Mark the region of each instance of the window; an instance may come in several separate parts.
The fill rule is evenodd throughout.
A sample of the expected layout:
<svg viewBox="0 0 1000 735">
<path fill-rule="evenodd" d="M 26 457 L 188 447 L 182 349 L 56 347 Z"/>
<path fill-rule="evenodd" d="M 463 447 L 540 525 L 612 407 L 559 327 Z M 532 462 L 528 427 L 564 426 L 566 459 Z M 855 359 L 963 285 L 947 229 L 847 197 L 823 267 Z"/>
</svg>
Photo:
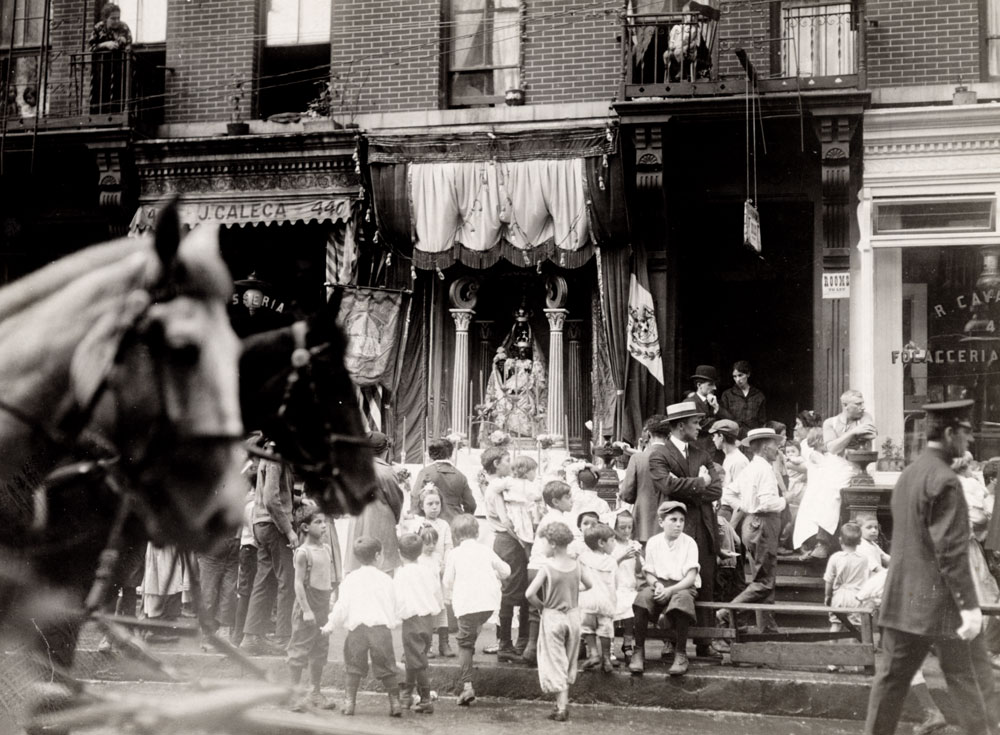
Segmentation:
<svg viewBox="0 0 1000 735">
<path fill-rule="evenodd" d="M 926 442 L 925 425 L 920 407 L 925 403 L 975 398 L 976 455 L 985 458 L 1000 453 L 1000 386 L 996 366 L 1000 358 L 1000 308 L 995 301 L 1000 280 L 1000 251 L 995 247 L 954 246 L 938 248 L 901 248 L 902 320 L 899 343 L 891 346 L 889 356 L 893 365 L 902 365 L 905 457 L 912 460 Z"/>
<path fill-rule="evenodd" d="M 20 119 L 36 117 L 38 109 L 40 86 L 38 76 L 38 48 L 42 42 L 45 7 L 45 0 L 0 0 L 0 49 L 4 49 L 4 54 L 0 59 L 0 88 L 10 80 L 10 89 L 3 95 L 4 103 L 2 114 L 9 119 Z"/>
<path fill-rule="evenodd" d="M 954 232 L 994 232 L 995 226 L 996 197 L 983 197 L 979 198 L 955 198 L 915 199 L 903 201 L 876 201 L 874 205 L 874 234 L 929 233 Z"/>
<path fill-rule="evenodd" d="M 448 101 L 450 106 L 488 105 L 502 101 L 507 90 L 520 88 L 519 70 L 520 64 L 522 22 L 518 0 L 451 0 L 447 23 L 449 41 L 448 66 Z"/>
<path fill-rule="evenodd" d="M 803 77 L 836 76 L 856 73 L 855 53 L 856 29 L 851 2 L 827 3 L 803 1 L 783 2 L 781 6 L 782 70 L 785 77 Z"/>
<path fill-rule="evenodd" d="M 309 102 L 320 95 L 321 85 L 330 80 L 331 0 L 268 0 L 257 96 L 258 113 L 263 119 L 278 113 L 305 112 Z"/>
<path fill-rule="evenodd" d="M 987 78 L 995 78 L 1000 77 L 1000 0 L 981 0 L 980 8 L 981 12 L 980 24 L 982 41 L 981 46 L 981 64 L 983 71 L 983 76 Z"/>
<path fill-rule="evenodd" d="M 42 29 L 44 20 L 45 0 L 1 0 L 0 5 L 0 13 L 2 13 L 2 27 L 0 27 L 0 48 L 10 49 L 13 40 L 13 48 L 38 47 L 42 41 Z"/>
<path fill-rule="evenodd" d="M 133 37 L 133 43 L 138 45 L 149 44 L 165 43 L 166 39 L 167 9 L 167 0 L 116 0 L 121 10 L 121 19 L 128 25 Z"/>
<path fill-rule="evenodd" d="M 318 44 L 330 44 L 331 0 L 269 0 L 266 22 L 266 45 L 273 46 Z"/>
</svg>

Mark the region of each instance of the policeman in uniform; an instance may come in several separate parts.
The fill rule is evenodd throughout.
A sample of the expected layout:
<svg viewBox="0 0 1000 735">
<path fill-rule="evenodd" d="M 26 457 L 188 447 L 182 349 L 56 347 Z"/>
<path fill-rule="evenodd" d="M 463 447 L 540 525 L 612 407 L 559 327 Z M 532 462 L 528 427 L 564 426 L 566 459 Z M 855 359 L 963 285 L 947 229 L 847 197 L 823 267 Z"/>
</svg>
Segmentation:
<svg viewBox="0 0 1000 735">
<path fill-rule="evenodd" d="M 872 687 L 865 730 L 867 735 L 891 735 L 895 731 L 911 679 L 933 645 L 965 731 L 973 735 L 989 733 L 996 724 L 986 712 L 994 700 L 992 677 L 976 675 L 987 656 L 980 632 L 983 621 L 968 559 L 969 529 L 968 510 L 959 479 L 951 469 L 952 459 L 962 456 L 972 439 L 972 399 L 923 406 L 927 416 L 927 446 L 916 461 L 903 471 L 893 491 L 891 503 L 893 522 L 892 552 L 880 615 L 884 653 Z"/>
</svg>

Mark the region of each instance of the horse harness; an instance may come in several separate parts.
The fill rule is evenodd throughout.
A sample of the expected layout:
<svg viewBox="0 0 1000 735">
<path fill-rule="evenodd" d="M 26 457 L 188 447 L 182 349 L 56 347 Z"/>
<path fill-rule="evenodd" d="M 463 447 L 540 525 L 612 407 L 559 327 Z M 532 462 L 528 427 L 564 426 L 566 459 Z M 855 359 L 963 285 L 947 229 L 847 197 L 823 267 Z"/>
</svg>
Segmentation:
<svg viewBox="0 0 1000 735">
<path fill-rule="evenodd" d="M 307 397 L 313 405 L 319 405 L 320 399 L 313 371 L 313 359 L 330 351 L 332 345 L 329 340 L 313 347 L 307 347 L 308 325 L 306 321 L 300 320 L 292 324 L 290 328 L 294 344 L 282 399 L 276 413 L 277 419 L 284 420 L 288 412 L 296 387 L 302 385 L 308 387 Z M 329 456 L 324 460 L 310 462 L 292 459 L 256 446 L 248 446 L 248 453 L 269 461 L 290 464 L 303 472 L 319 476 L 328 475 L 339 484 L 339 470 Z M 364 446 L 369 443 L 365 437 L 346 434 L 334 431 L 325 412 L 323 418 L 323 432 L 327 446 L 342 444 Z M 298 437 L 300 433 L 294 422 L 285 421 L 285 428 L 288 436 L 297 438 L 297 455 L 308 458 L 310 454 Z M 279 378 L 283 371 L 271 379 Z"/>
</svg>

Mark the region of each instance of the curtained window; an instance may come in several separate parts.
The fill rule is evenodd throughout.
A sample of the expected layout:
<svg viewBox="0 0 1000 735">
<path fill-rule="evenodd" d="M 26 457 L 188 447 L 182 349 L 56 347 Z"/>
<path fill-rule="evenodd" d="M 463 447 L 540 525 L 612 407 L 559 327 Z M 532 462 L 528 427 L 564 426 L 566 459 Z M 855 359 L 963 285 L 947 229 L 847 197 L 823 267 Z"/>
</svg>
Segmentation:
<svg viewBox="0 0 1000 735">
<path fill-rule="evenodd" d="M 1000 0 L 981 0 L 981 21 L 983 77 L 993 79 L 1000 77 Z"/>
<path fill-rule="evenodd" d="M 781 2 L 782 72 L 784 77 L 800 77 L 833 76 L 856 73 L 855 49 L 856 27 L 853 18 L 853 7 L 851 2 L 824 3 L 806 0 Z"/>
<path fill-rule="evenodd" d="M 329 43 L 331 26 L 331 0 L 269 0 L 268 5 L 266 25 L 266 45 L 271 46 L 302 45 L 308 44 Z"/>
<path fill-rule="evenodd" d="M 522 23 L 518 0 L 450 0 L 445 29 L 450 51 L 446 55 L 448 87 L 448 102 L 451 107 L 495 104 L 503 101 L 507 90 L 520 88 L 519 68 L 520 63 Z"/>
</svg>

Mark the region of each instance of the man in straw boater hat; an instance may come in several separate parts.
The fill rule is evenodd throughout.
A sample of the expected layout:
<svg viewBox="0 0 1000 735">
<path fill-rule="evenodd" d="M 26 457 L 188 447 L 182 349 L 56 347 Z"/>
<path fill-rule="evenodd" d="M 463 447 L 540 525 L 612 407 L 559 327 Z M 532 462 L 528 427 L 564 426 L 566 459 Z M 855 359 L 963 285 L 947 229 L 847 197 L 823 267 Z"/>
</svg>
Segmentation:
<svg viewBox="0 0 1000 735">
<path fill-rule="evenodd" d="M 869 735 L 890 735 L 895 731 L 911 680 L 933 645 L 957 713 L 967 733 L 994 733 L 999 715 L 987 650 L 981 633 L 983 618 L 970 566 L 968 509 L 959 478 L 951 468 L 952 460 L 962 456 L 972 440 L 972 399 L 925 405 L 927 448 L 901 474 L 892 493 L 893 545 L 880 614 L 883 656 L 871 689 L 865 732 Z"/>
<path fill-rule="evenodd" d="M 778 455 L 780 438 L 772 428 L 750 429 L 746 439 L 754 458 L 735 480 L 739 506 L 732 519 L 733 528 L 740 528 L 742 522 L 742 542 L 752 562 L 753 573 L 752 580 L 742 592 L 733 599 L 733 603 L 774 603 L 777 555 L 782 525 L 781 518 L 786 502 L 779 492 L 777 478 L 772 464 Z M 760 627 L 764 630 L 776 630 L 773 614 L 759 614 Z M 729 611 L 719 610 L 716 617 L 724 624 L 729 620 Z"/>
<path fill-rule="evenodd" d="M 653 486 L 651 495 L 636 500 L 635 523 L 637 537 L 648 539 L 656 535 L 658 527 L 657 509 L 662 502 L 669 500 L 682 501 L 687 509 L 684 532 L 696 541 L 698 549 L 701 583 L 698 598 L 707 601 L 713 600 L 713 584 L 717 546 L 715 529 L 716 519 L 712 504 L 722 496 L 722 477 L 708 454 L 696 444 L 702 415 L 691 401 L 668 405 L 664 420 L 650 427 L 651 440 L 648 456 L 649 473 Z M 637 645 L 630 664 L 630 670 L 638 675 L 644 671 L 644 651 Z M 696 641 L 696 651 L 699 656 L 713 655 L 709 641 Z M 664 653 L 672 657 L 674 652 L 665 646 Z"/>
</svg>

